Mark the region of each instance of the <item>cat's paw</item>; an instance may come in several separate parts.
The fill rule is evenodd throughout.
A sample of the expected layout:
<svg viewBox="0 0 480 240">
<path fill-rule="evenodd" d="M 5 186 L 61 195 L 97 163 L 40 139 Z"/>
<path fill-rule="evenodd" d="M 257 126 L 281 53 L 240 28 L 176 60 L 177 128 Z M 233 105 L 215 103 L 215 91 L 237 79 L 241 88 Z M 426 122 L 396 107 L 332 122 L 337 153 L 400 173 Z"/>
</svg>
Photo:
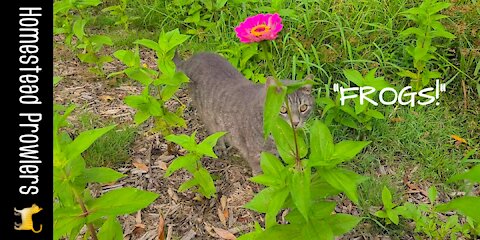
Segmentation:
<svg viewBox="0 0 480 240">
<path fill-rule="evenodd" d="M 219 139 L 217 142 L 216 146 L 214 147 L 214 151 L 217 156 L 226 156 L 228 151 L 231 148 L 229 147 L 228 147 L 223 139 Z"/>
</svg>

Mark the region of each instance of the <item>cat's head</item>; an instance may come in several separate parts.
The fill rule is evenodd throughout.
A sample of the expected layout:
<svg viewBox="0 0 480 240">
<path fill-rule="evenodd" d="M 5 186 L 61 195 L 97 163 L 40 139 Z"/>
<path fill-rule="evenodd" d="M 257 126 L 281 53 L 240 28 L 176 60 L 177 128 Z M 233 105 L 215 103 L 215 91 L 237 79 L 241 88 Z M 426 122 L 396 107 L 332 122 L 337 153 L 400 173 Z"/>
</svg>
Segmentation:
<svg viewBox="0 0 480 240">
<path fill-rule="evenodd" d="M 37 213 L 41 211 L 42 210 L 44 210 L 38 206 L 39 205 L 33 204 L 31 208 L 30 208 L 33 213 Z"/>
<path fill-rule="evenodd" d="M 312 95 L 312 85 L 308 84 L 303 86 L 294 92 L 288 95 L 287 97 L 290 109 L 291 109 L 292 121 L 295 128 L 301 128 L 304 124 L 313 110 L 314 106 L 314 99 Z M 280 116 L 284 119 L 290 124 L 290 120 L 287 112 L 287 108 L 285 102 L 281 108 Z M 275 83 L 273 78 L 269 77 L 268 76 L 266 85 L 268 86 Z M 282 80 L 282 84 L 283 83 L 287 85 L 296 82 L 291 80 Z M 310 75 L 305 78 L 305 80 L 312 80 L 314 76 Z"/>
</svg>

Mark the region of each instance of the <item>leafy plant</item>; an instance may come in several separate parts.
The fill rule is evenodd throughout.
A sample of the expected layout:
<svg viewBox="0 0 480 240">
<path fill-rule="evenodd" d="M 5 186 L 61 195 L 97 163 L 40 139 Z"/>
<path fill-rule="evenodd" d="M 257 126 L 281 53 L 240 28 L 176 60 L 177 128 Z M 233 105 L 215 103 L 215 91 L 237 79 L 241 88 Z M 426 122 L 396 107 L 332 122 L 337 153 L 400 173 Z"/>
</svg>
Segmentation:
<svg viewBox="0 0 480 240">
<path fill-rule="evenodd" d="M 196 131 L 191 136 L 183 135 L 170 135 L 165 137 L 166 140 L 173 142 L 181 146 L 189 152 L 186 155 L 178 157 L 171 163 L 166 171 L 165 176 L 168 177 L 176 171 L 184 169 L 193 175 L 193 178 L 183 183 L 178 190 L 181 192 L 185 191 L 193 187 L 197 187 L 197 191 L 205 197 L 210 199 L 210 198 L 215 196 L 216 192 L 213 180 L 210 174 L 202 165 L 200 160 L 204 156 L 215 158 L 218 156 L 214 153 L 213 148 L 216 144 L 219 138 L 223 136 L 226 132 L 218 132 L 211 135 L 206 138 L 200 143 L 196 143 Z"/>
<path fill-rule="evenodd" d="M 177 72 L 175 64 L 173 60 L 175 52 L 177 46 L 181 44 L 189 38 L 187 35 L 180 34 L 179 30 L 177 29 L 164 33 L 160 34 L 158 42 L 147 39 L 141 39 L 134 42 L 137 44 L 142 45 L 155 51 L 157 56 L 157 66 L 159 71 L 149 69 L 148 66 L 141 64 L 138 46 L 134 52 L 126 50 L 118 50 L 113 55 L 128 67 L 120 72 L 109 74 L 111 76 L 123 73 L 142 84 L 144 89 L 140 95 L 130 95 L 125 98 L 125 103 L 129 106 L 137 110 L 134 120 L 137 125 L 142 123 L 151 117 L 155 119 L 155 131 L 159 131 L 165 136 L 171 134 L 172 127 L 185 127 L 185 121 L 182 117 L 184 107 L 178 108 L 176 112 L 172 112 L 165 107 L 165 102 L 171 99 L 179 89 L 183 83 L 187 83 L 190 79 L 182 72 Z"/>
<path fill-rule="evenodd" d="M 447 16 L 437 13 L 451 6 L 451 3 L 439 2 L 436 0 L 425 0 L 419 7 L 415 7 L 403 12 L 403 15 L 417 24 L 417 27 L 411 27 L 401 32 L 400 33 L 400 37 L 405 38 L 411 35 L 416 35 L 416 41 L 415 46 L 407 46 L 406 50 L 409 55 L 413 57 L 413 65 L 417 72 L 412 72 L 408 70 L 403 70 L 398 73 L 401 76 L 410 78 L 412 87 L 416 92 L 425 86 L 429 84 L 430 79 L 441 77 L 441 73 L 435 70 L 431 71 L 431 60 L 436 59 L 437 58 L 433 55 L 437 49 L 434 45 L 433 39 L 438 38 L 443 38 L 452 39 L 456 37 L 446 30 L 439 20 L 447 18 Z"/>
<path fill-rule="evenodd" d="M 115 125 L 86 131 L 79 134 L 75 139 L 71 139 L 67 133 L 59 130 L 67 124 L 67 118 L 73 110 L 73 106 L 64 109 L 64 114 L 59 114 L 61 106 L 57 106 L 54 115 L 54 226 L 54 239 L 59 239 L 65 236 L 75 240 L 81 229 L 86 225 L 88 230 L 84 238 L 89 236 L 93 239 L 123 239 L 122 227 L 115 217 L 134 212 L 147 206 L 157 198 L 158 194 L 128 187 L 112 190 L 98 197 L 93 197 L 88 185 L 95 183 L 108 183 L 116 181 L 125 175 L 108 168 L 100 167 L 86 168 L 84 159 L 81 154 L 100 137 L 115 127 Z"/>
<path fill-rule="evenodd" d="M 412 220 L 415 224 L 415 231 L 418 235 L 415 238 L 421 238 L 428 237 L 431 239 L 458 239 L 459 236 L 469 237 L 474 236 L 480 236 L 480 231 L 479 222 L 480 212 L 470 207 L 480 204 L 480 197 L 464 196 L 443 204 L 436 205 L 437 195 L 437 191 L 435 187 L 431 187 L 427 190 L 428 194 L 429 203 L 414 204 L 409 202 L 405 203 L 401 206 L 397 206 L 391 202 L 392 197 L 390 192 L 385 186 L 382 192 L 383 210 L 378 211 L 374 214 L 378 217 L 387 219 L 387 224 L 390 221 L 397 225 L 399 224 L 399 216 Z M 440 216 L 440 212 L 456 211 L 466 217 L 466 223 L 461 223 L 459 214 L 450 214 L 447 216 Z M 476 173 L 468 172 L 451 178 L 460 180 L 466 175 L 470 176 Z"/>
<path fill-rule="evenodd" d="M 382 196 L 383 210 L 380 210 L 375 213 L 375 216 L 386 219 L 387 223 L 391 222 L 397 225 L 398 225 L 399 221 L 399 215 L 404 212 L 405 212 L 405 207 L 403 206 L 398 206 L 392 202 L 392 197 L 391 193 L 387 187 L 384 187 L 382 191 Z"/>
<path fill-rule="evenodd" d="M 261 73 L 257 73 L 258 65 L 249 64 L 249 62 L 255 58 L 260 58 L 262 54 L 270 54 L 262 52 L 260 54 L 258 50 L 258 43 L 245 44 L 241 44 L 235 43 L 234 47 L 229 43 L 226 47 L 227 48 L 220 51 L 221 53 L 225 53 L 227 58 L 231 64 L 239 70 L 246 78 L 256 82 L 265 83 L 266 77 Z"/>
<path fill-rule="evenodd" d="M 113 60 L 112 57 L 105 55 L 101 55 L 101 50 L 105 45 L 110 46 L 114 44 L 108 36 L 102 35 L 90 35 L 85 32 L 85 26 L 92 18 L 89 14 L 85 14 L 84 12 L 86 8 L 94 7 L 99 5 L 103 2 L 100 0 L 59 0 L 54 2 L 54 35 L 62 35 L 65 37 L 64 42 L 66 45 L 77 51 L 77 57 L 83 62 L 95 65 L 89 70 L 98 75 L 104 75 L 103 68 L 104 64 Z"/>
<path fill-rule="evenodd" d="M 272 133 L 281 160 L 273 154 L 265 152 L 261 154 L 261 167 L 264 173 L 250 179 L 267 187 L 256 195 L 245 207 L 260 213 L 265 213 L 265 230 L 258 228 L 254 232 L 244 235 L 239 239 L 332 239 L 349 231 L 357 225 L 361 218 L 346 214 L 334 214 L 335 203 L 326 199 L 342 192 L 354 203 L 358 203 L 357 186 L 367 178 L 337 166 L 340 164 L 351 160 L 370 142 L 362 141 L 344 141 L 334 144 L 332 136 L 327 126 L 319 120 L 315 120 L 309 130 L 310 134 L 308 145 L 301 130 L 293 128 L 286 121 L 279 117 L 278 113 L 287 93 L 296 90 L 306 82 L 285 86 L 270 85 L 267 91 L 264 116 L 264 134 Z M 286 225 L 277 224 L 276 217 L 281 209 L 291 209 L 285 218 L 290 222 Z M 287 102 L 287 112 L 290 116 L 290 108 Z"/>
<path fill-rule="evenodd" d="M 120 4 L 107 7 L 107 8 L 102 9 L 102 12 L 107 12 L 118 20 L 113 24 L 118 25 L 123 25 L 124 29 L 128 30 L 130 22 L 134 20 L 140 18 L 138 17 L 132 17 L 127 14 L 127 8 L 129 1 L 130 0 L 121 0 Z"/>
<path fill-rule="evenodd" d="M 340 94 L 337 95 L 334 101 L 328 96 L 317 99 L 317 103 L 323 108 L 321 118 L 324 118 L 326 124 L 329 125 L 334 121 L 351 128 L 358 129 L 363 127 L 368 130 L 372 130 L 372 119 L 384 119 L 384 115 L 380 112 L 370 107 L 372 104 L 368 101 L 359 102 L 361 98 L 347 99 L 343 105 L 340 103 Z M 343 72 L 344 76 L 352 83 L 360 87 L 369 86 L 375 88 L 375 93 L 367 95 L 370 99 L 375 99 L 380 91 L 384 88 L 392 86 L 382 77 L 375 77 L 377 67 L 371 70 L 364 76 L 356 70 L 352 69 L 344 69 Z M 349 86 L 342 82 L 345 88 Z"/>
</svg>

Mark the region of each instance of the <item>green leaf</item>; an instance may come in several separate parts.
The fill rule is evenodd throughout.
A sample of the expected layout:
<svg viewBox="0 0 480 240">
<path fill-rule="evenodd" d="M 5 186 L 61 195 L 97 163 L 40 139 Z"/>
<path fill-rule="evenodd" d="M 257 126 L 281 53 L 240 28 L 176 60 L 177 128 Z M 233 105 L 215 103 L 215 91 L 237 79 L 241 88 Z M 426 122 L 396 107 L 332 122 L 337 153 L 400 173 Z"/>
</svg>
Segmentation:
<svg viewBox="0 0 480 240">
<path fill-rule="evenodd" d="M 125 50 L 119 50 L 115 52 L 114 51 L 113 55 L 128 67 L 132 67 L 137 65 L 137 59 L 135 55 L 136 54 L 131 51 Z"/>
<path fill-rule="evenodd" d="M 160 34 L 158 44 L 163 52 L 168 52 L 176 47 L 186 41 L 189 37 L 188 35 L 180 34 L 180 32 L 178 28 L 168 32 Z"/>
<path fill-rule="evenodd" d="M 364 147 L 365 147 L 372 142 L 370 141 L 355 141 L 345 140 L 334 145 L 334 150 L 333 154 L 331 158 L 331 165 L 334 166 L 338 164 L 346 161 L 351 160 L 359 153 L 361 152 Z"/>
<path fill-rule="evenodd" d="M 312 201 L 319 201 L 331 196 L 335 196 L 339 194 L 341 191 L 333 187 L 327 182 L 326 182 L 324 178 L 320 177 L 322 175 L 317 171 L 318 172 L 313 175 L 311 182 L 311 191 Z"/>
<path fill-rule="evenodd" d="M 264 134 L 264 139 L 266 139 L 272 131 L 277 121 L 278 116 L 284 100 L 286 96 L 286 87 L 282 86 L 282 87 L 274 85 L 268 86 L 267 91 L 263 116 L 264 116 L 264 126 L 263 130 Z"/>
<path fill-rule="evenodd" d="M 292 175 L 290 175 L 291 178 L 288 185 L 292 198 L 293 202 L 304 218 L 308 220 L 309 216 L 309 212 L 311 203 L 310 182 L 311 173 L 308 168 L 303 171 L 299 172 L 300 171 L 294 171 Z"/>
<path fill-rule="evenodd" d="M 288 188 L 280 188 L 280 189 L 274 192 L 273 193 L 268 205 L 265 218 L 266 228 L 272 227 L 272 226 L 276 225 L 277 221 L 276 220 L 277 215 L 283 207 L 286 200 L 289 195 L 289 193 Z"/>
<path fill-rule="evenodd" d="M 473 182 L 480 183 L 480 164 L 479 164 L 466 171 L 466 172 L 455 175 L 448 180 L 447 182 L 453 182 L 461 180 L 468 180 Z"/>
<path fill-rule="evenodd" d="M 324 169 L 322 176 L 331 186 L 335 188 L 344 192 L 351 201 L 358 205 L 357 185 L 367 179 L 367 178 L 359 175 L 354 172 L 347 170 L 336 168 L 331 169 Z"/>
<path fill-rule="evenodd" d="M 380 112 L 376 110 L 372 109 L 366 109 L 368 110 L 364 112 L 365 115 L 370 116 L 376 119 L 384 119 L 384 115 Z"/>
<path fill-rule="evenodd" d="M 194 172 L 193 173 L 194 177 L 197 181 L 199 186 L 200 186 L 199 192 L 207 198 L 210 199 L 210 198 L 215 196 L 216 190 L 213 180 L 211 176 L 207 170 L 203 168 L 200 168 L 200 169 Z"/>
<path fill-rule="evenodd" d="M 343 214 L 339 213 L 338 214 L 334 214 L 327 218 L 325 220 L 331 229 L 335 237 L 336 236 L 340 236 L 350 231 L 355 228 L 362 219 L 362 218 L 347 214 Z"/>
<path fill-rule="evenodd" d="M 99 45 L 106 45 L 110 46 L 113 45 L 113 42 L 110 37 L 103 35 L 94 35 L 89 38 L 89 40 L 93 43 Z"/>
<path fill-rule="evenodd" d="M 99 230 L 97 234 L 98 239 L 107 240 L 123 240 L 123 232 L 122 227 L 118 221 L 117 222 L 116 217 L 109 217 L 104 223 L 102 226 Z"/>
<path fill-rule="evenodd" d="M 476 222 L 480 222 L 480 208 L 476 206 L 480 206 L 480 197 L 466 196 L 452 200 L 445 204 L 438 205 L 435 209 L 438 211 L 442 212 L 451 211 L 457 211 L 466 216 L 473 218 Z"/>
<path fill-rule="evenodd" d="M 200 160 L 199 157 L 193 154 L 186 154 L 188 155 L 178 157 L 169 165 L 165 173 L 165 177 L 168 177 L 176 171 L 182 168 L 186 168 L 189 172 L 193 173 L 195 169 L 198 160 Z"/>
<path fill-rule="evenodd" d="M 244 209 L 245 208 L 261 213 L 266 213 L 268 210 L 268 206 L 276 191 L 278 191 L 277 189 L 272 187 L 269 187 L 262 190 L 258 193 L 256 194 L 254 198 L 244 205 Z"/>
<path fill-rule="evenodd" d="M 399 217 L 396 212 L 392 209 L 387 209 L 386 212 L 387 215 L 390 220 L 396 225 L 398 225 L 399 221 Z"/>
<path fill-rule="evenodd" d="M 428 190 L 428 197 L 430 201 L 431 204 L 434 204 L 437 197 L 437 191 L 435 186 L 431 186 Z"/>
<path fill-rule="evenodd" d="M 346 78 L 351 82 L 355 83 L 356 85 L 361 87 L 364 86 L 364 79 L 361 73 L 356 70 L 350 69 L 344 69 L 343 72 Z"/>
<path fill-rule="evenodd" d="M 189 180 L 180 185 L 180 187 L 178 189 L 179 192 L 183 192 L 193 187 L 198 185 L 198 183 L 197 179 L 193 178 Z"/>
<path fill-rule="evenodd" d="M 56 207 L 54 210 L 54 239 L 59 239 L 63 236 L 67 236 L 68 235 L 77 228 L 82 226 L 85 224 L 86 220 L 83 214 L 83 210 L 78 206 L 72 207 L 68 207 L 62 206 L 64 207 Z"/>
<path fill-rule="evenodd" d="M 334 151 L 334 147 L 333 138 L 327 126 L 319 120 L 315 120 L 310 130 L 310 145 L 309 166 L 324 166 L 328 165 L 328 161 L 330 160 L 332 156 Z"/>
<path fill-rule="evenodd" d="M 260 166 L 263 170 L 263 174 L 274 177 L 275 178 L 281 181 L 282 179 L 285 180 L 285 166 L 283 166 L 282 162 L 274 155 L 270 153 L 266 152 L 262 152 L 260 156 Z"/>
<path fill-rule="evenodd" d="M 382 202 L 386 210 L 387 209 L 391 209 L 395 207 L 395 204 L 392 203 L 392 197 L 391 193 L 387 187 L 385 185 L 382 191 Z"/>
<path fill-rule="evenodd" d="M 125 214 L 129 214 L 137 211 L 144 208 L 154 201 L 159 195 L 158 194 L 129 187 L 112 190 L 104 194 L 100 197 L 94 200 L 87 204 L 90 214 L 86 217 L 89 223 L 98 219 L 105 216 L 117 216 Z"/>
<path fill-rule="evenodd" d="M 195 138 L 196 132 L 195 132 L 190 136 L 184 134 L 178 135 L 169 135 L 165 137 L 166 140 L 172 142 L 173 142 L 181 146 L 186 150 L 195 152 L 197 145 L 196 141 L 195 143 Z"/>
<path fill-rule="evenodd" d="M 168 76 L 172 76 L 175 74 L 176 66 L 174 62 L 170 59 L 165 59 L 159 58 L 158 60 L 157 58 L 157 63 L 158 67 L 162 73 L 168 75 Z M 169 81 L 169 86 L 172 86 L 172 84 L 174 83 L 170 82 Z M 174 86 L 179 85 L 177 84 L 175 85 L 173 85 Z M 158 81 L 162 81 L 164 80 L 160 80 Z"/>
<path fill-rule="evenodd" d="M 154 81 L 150 74 L 148 72 L 141 68 L 136 67 L 132 67 L 124 70 L 125 74 L 130 78 L 138 81 L 144 86 L 148 86 Z"/>
<path fill-rule="evenodd" d="M 59 76 L 54 76 L 53 79 L 53 83 L 55 87 L 63 78 Z"/>
<path fill-rule="evenodd" d="M 147 39 L 139 39 L 134 42 L 134 44 L 139 44 L 156 51 L 160 51 L 161 49 L 161 48 L 157 42 Z"/>
<path fill-rule="evenodd" d="M 65 147 L 65 152 L 67 160 L 68 159 L 72 159 L 76 158 L 90 146 L 95 141 L 100 137 L 109 131 L 113 129 L 117 125 L 113 125 L 106 127 L 97 129 L 89 130 L 81 133 L 70 143 Z"/>
<path fill-rule="evenodd" d="M 225 135 L 227 133 L 225 132 L 218 132 L 209 136 L 199 144 L 198 145 L 196 149 L 197 152 L 202 154 L 213 158 L 217 158 L 216 154 L 214 153 L 213 149 L 217 143 L 218 139 Z"/>
<path fill-rule="evenodd" d="M 84 28 L 86 24 L 89 21 L 86 19 L 79 19 L 75 21 L 73 25 L 73 32 L 76 37 L 82 41 L 85 35 Z"/>
<path fill-rule="evenodd" d="M 314 203 L 316 204 L 312 204 L 311 209 L 309 215 L 309 220 L 320 220 L 328 218 L 331 216 L 335 209 L 336 204 L 335 202 L 327 201 L 322 200 Z M 294 224 L 300 224 L 308 222 L 306 220 L 298 210 L 299 209 L 293 208 L 288 214 L 285 218 L 287 220 L 291 223 Z"/>
<path fill-rule="evenodd" d="M 296 157 L 296 151 L 295 140 L 293 132 L 293 128 L 284 120 L 281 117 L 277 116 L 275 124 L 272 129 L 272 134 L 279 154 L 284 161 L 288 164 L 294 164 Z M 299 152 L 299 157 L 301 158 L 307 154 L 308 150 L 305 143 L 304 139 L 300 137 L 300 134 L 297 134 L 297 141 Z"/>
<path fill-rule="evenodd" d="M 420 29 L 416 27 L 411 27 L 399 33 L 400 37 L 404 38 L 410 35 L 415 34 L 417 36 L 424 36 L 425 34 L 424 30 Z"/>
<path fill-rule="evenodd" d="M 125 176 L 125 175 L 118 172 L 112 169 L 105 167 L 92 167 L 94 168 L 89 168 L 85 169 L 84 174 L 84 176 L 86 180 L 86 182 L 91 183 L 89 182 L 107 183 L 114 182 L 121 178 Z"/>
</svg>

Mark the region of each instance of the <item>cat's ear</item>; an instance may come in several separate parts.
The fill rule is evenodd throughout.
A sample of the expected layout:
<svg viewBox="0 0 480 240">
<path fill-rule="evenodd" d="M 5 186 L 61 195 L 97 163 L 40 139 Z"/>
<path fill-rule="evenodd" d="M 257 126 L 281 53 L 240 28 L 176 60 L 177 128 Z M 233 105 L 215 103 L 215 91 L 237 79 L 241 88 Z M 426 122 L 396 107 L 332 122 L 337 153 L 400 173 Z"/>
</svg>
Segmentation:
<svg viewBox="0 0 480 240">
<path fill-rule="evenodd" d="M 307 84 L 305 85 L 300 89 L 306 94 L 311 94 L 312 88 L 312 84 Z M 305 78 L 304 80 L 306 81 L 310 81 L 314 79 L 314 75 L 312 74 L 308 74 Z"/>
<path fill-rule="evenodd" d="M 267 88 L 272 85 L 275 85 L 275 80 L 273 76 L 268 76 L 266 79 L 265 87 Z"/>
</svg>

